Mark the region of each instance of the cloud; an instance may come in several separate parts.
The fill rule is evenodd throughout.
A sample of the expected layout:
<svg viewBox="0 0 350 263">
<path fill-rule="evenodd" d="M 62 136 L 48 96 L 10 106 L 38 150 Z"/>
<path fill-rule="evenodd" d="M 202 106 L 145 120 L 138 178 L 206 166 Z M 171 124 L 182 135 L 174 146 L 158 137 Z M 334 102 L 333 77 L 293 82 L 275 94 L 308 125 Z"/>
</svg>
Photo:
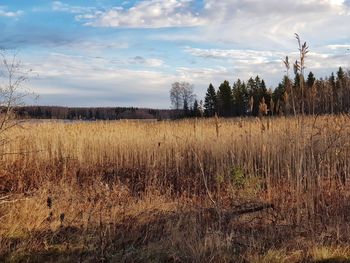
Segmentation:
<svg viewBox="0 0 350 263">
<path fill-rule="evenodd" d="M 350 35 L 348 28 L 348 24 L 350 24 L 350 6 L 348 6 L 340 0 L 266 0 L 262 1 L 258 0 L 204 0 L 204 7 L 199 11 L 199 17 L 203 23 L 199 26 L 189 32 L 155 32 L 150 36 L 154 39 L 173 41 L 189 41 L 204 44 L 218 44 L 231 45 L 236 48 L 247 49 L 264 49 L 287 50 L 294 47 L 295 43 L 293 40 L 294 33 L 298 33 L 309 42 L 318 45 L 323 42 L 337 42 L 349 39 Z"/>
<path fill-rule="evenodd" d="M 6 7 L 4 6 L 0 6 L 0 17 L 5 17 L 16 18 L 24 14 L 25 13 L 21 10 L 15 11 L 8 11 Z"/>
<path fill-rule="evenodd" d="M 332 50 L 349 50 L 350 48 L 350 44 L 333 44 L 331 45 L 327 45 L 326 47 Z"/>
<path fill-rule="evenodd" d="M 78 14 L 75 18 L 88 26 L 105 27 L 140 28 L 190 27 L 197 26 L 208 27 L 214 29 L 208 32 L 211 34 L 216 30 L 215 35 L 223 33 L 222 30 L 217 31 L 217 27 L 226 26 L 226 32 L 229 27 L 231 32 L 239 32 L 244 35 L 248 35 L 258 27 L 263 28 L 262 32 L 268 37 L 268 34 L 292 32 L 298 32 L 306 27 L 311 27 L 312 24 L 316 25 L 323 21 L 332 20 L 333 16 L 348 15 L 348 1 L 338 0 L 268 0 L 264 1 L 256 0 L 203 0 L 203 8 L 195 11 L 193 7 L 195 0 L 170 0 L 166 1 L 158 0 L 138 1 L 132 8 L 124 8 L 123 5 L 104 10 L 74 7 L 57 1 L 55 8 Z M 225 34 L 222 39 L 226 39 L 228 35 L 235 35 L 233 34 Z"/>
<path fill-rule="evenodd" d="M 0 47 L 8 49 L 14 49 L 32 46 L 44 48 L 56 48 L 78 52 L 93 53 L 102 52 L 106 50 L 126 49 L 130 46 L 126 40 L 115 37 L 101 37 L 97 38 L 89 34 L 84 34 L 78 31 L 74 32 L 68 32 L 61 29 L 52 30 L 44 26 L 40 26 L 21 24 L 17 24 L 15 28 L 11 27 L 6 27 L 1 31 L 2 35 L 0 39 Z"/>
<path fill-rule="evenodd" d="M 76 56 L 59 53 L 52 53 L 48 55 L 44 53 L 41 58 L 37 58 L 35 62 L 27 63 L 26 66 L 33 69 L 35 74 L 40 76 L 29 83 L 32 87 L 40 96 L 38 104 L 47 104 L 56 105 L 58 101 L 60 105 L 75 106 L 117 106 L 159 107 L 166 108 L 170 107 L 169 96 L 170 84 L 176 81 L 187 81 L 195 84 L 195 91 L 202 99 L 210 81 L 218 85 L 223 79 L 228 79 L 232 77 L 232 70 L 224 67 L 207 68 L 203 67 L 194 68 L 182 67 L 177 67 L 171 72 L 165 72 L 158 68 L 148 69 L 136 69 L 128 68 L 124 66 L 120 67 L 107 59 L 82 56 Z M 140 61 L 137 63 L 143 63 L 148 60 L 143 57 L 137 56 L 129 60 Z"/>
<path fill-rule="evenodd" d="M 170 0 L 166 1 L 160 0 L 142 0 L 127 8 L 122 5 L 103 9 L 99 8 L 72 6 L 56 0 L 53 5 L 56 10 L 74 13 L 76 20 L 81 21 L 85 26 L 102 27 L 131 28 L 159 28 L 178 27 L 183 28 L 192 27 L 196 29 L 192 32 L 162 32 L 153 37 L 161 40 L 192 41 L 192 42 L 233 44 L 250 49 L 265 49 L 269 44 L 271 48 L 280 50 L 291 47 L 291 39 L 294 33 L 299 33 L 310 41 L 316 43 L 329 40 L 338 41 L 341 37 L 342 41 L 350 36 L 347 24 L 350 24 L 350 10 L 349 1 L 337 0 L 267 0 L 263 1 L 257 0 L 203 0 L 203 5 L 194 9 L 195 0 Z"/>
<path fill-rule="evenodd" d="M 34 73 L 39 75 L 41 79 L 56 78 L 56 77 L 80 80 L 83 80 L 88 82 L 93 81 L 102 81 L 110 79 L 118 79 L 116 78 L 124 79 L 129 75 L 131 80 L 139 77 L 143 79 L 147 78 L 149 83 L 158 83 L 159 75 L 163 74 L 156 71 L 141 69 L 136 70 L 125 67 L 126 62 L 130 65 L 137 63 L 151 67 L 160 62 L 154 63 L 152 59 L 145 59 L 142 57 L 136 57 L 129 60 L 122 61 L 116 60 L 112 60 L 108 58 L 98 57 L 92 57 L 80 55 L 69 55 L 61 53 L 49 53 L 51 54 L 46 54 L 41 57 L 37 57 L 36 61 L 31 63 L 27 62 L 28 68 L 32 68 Z"/>
<path fill-rule="evenodd" d="M 96 10 L 96 9 L 97 8 L 93 7 L 75 6 L 64 3 L 60 1 L 53 1 L 52 4 L 52 9 L 53 11 L 62 12 L 66 12 L 74 14 L 86 13 L 87 12 L 92 12 Z"/>
<path fill-rule="evenodd" d="M 34 74 L 39 74 L 38 78 L 31 80 L 30 85 L 40 96 L 39 104 L 57 104 L 58 101 L 60 105 L 90 106 L 92 105 L 99 106 L 133 106 L 156 107 L 168 107 L 169 88 L 171 83 L 175 82 L 176 76 L 156 70 L 144 69 L 136 69 L 128 68 L 112 62 L 108 59 L 65 54 L 59 53 L 52 53 L 43 55 L 37 58 L 35 62 L 27 62 L 26 66 L 33 69 Z M 138 63 L 146 63 L 147 59 L 140 57 L 136 57 L 131 60 L 142 61 Z"/>
<path fill-rule="evenodd" d="M 160 0 L 142 0 L 127 8 L 122 5 L 109 8 L 74 6 L 58 1 L 53 1 L 53 10 L 75 14 L 75 18 L 86 26 L 126 28 L 142 28 L 193 27 L 198 29 L 190 34 L 162 32 L 158 38 L 164 40 L 184 40 L 209 43 L 209 42 L 239 44 L 252 49 L 264 48 L 268 45 L 274 45 L 274 48 L 290 46 L 289 42 L 295 32 L 308 37 L 308 39 L 317 42 L 331 39 L 336 40 L 340 38 L 349 38 L 348 24 L 350 23 L 350 11 L 349 0 L 267 0 L 263 1 L 257 0 L 203 0 L 203 6 L 198 9 L 194 8 L 196 0 L 170 0 L 166 1 Z"/>
<path fill-rule="evenodd" d="M 127 63 L 130 64 L 137 64 L 152 67 L 160 67 L 164 65 L 164 61 L 160 59 L 146 59 L 143 57 L 139 56 L 135 56 L 135 57 L 128 60 Z"/>
<path fill-rule="evenodd" d="M 123 6 L 117 6 L 105 11 L 98 10 L 94 12 L 89 12 L 76 16 L 76 20 L 84 21 L 85 25 L 99 27 L 113 27 L 136 28 L 155 28 L 178 27 L 190 27 L 204 25 L 207 21 L 198 14 L 191 11 L 192 0 L 169 0 L 165 1 L 161 0 L 151 0 L 147 1 L 140 1 L 134 6 L 125 10 Z"/>
<path fill-rule="evenodd" d="M 298 59 L 298 52 L 285 52 L 266 50 L 264 51 L 232 49 L 206 49 L 186 47 L 184 51 L 195 57 L 202 59 L 201 63 L 212 64 L 211 60 L 215 60 L 217 65 L 225 65 L 219 66 L 213 69 L 196 69 L 184 68 L 180 71 L 182 75 L 189 77 L 194 76 L 195 84 L 204 80 L 218 84 L 225 79 L 233 81 L 236 77 L 245 80 L 251 77 L 258 75 L 266 79 L 268 85 L 276 86 L 278 82 L 282 79 L 283 74 L 285 74 L 285 69 L 282 60 L 287 54 L 292 62 Z M 319 52 L 313 51 L 308 54 L 305 61 L 306 65 L 306 71 L 313 71 L 317 77 L 325 77 L 340 66 L 345 68 L 349 66 L 349 61 L 350 53 L 338 52 L 334 53 L 332 48 L 342 48 L 348 45 L 331 45 L 327 52 Z"/>
<path fill-rule="evenodd" d="M 67 45 L 75 41 L 73 38 L 60 34 L 56 32 L 49 32 L 29 30 L 24 30 L 19 33 L 16 31 L 5 31 L 0 39 L 0 46 L 6 49 L 15 49 L 24 47 L 29 46 L 40 46 L 51 47 L 62 46 Z M 24 29 L 29 29 L 28 27 Z"/>
<path fill-rule="evenodd" d="M 278 60 L 279 62 L 284 55 L 282 52 L 270 51 L 245 50 L 241 49 L 242 50 L 236 49 L 204 49 L 187 47 L 184 51 L 194 56 L 204 58 L 221 59 L 225 59 L 234 60 L 235 62 L 251 64 L 260 64 Z"/>
<path fill-rule="evenodd" d="M 249 1 L 214 1 L 208 0 L 210 7 L 207 12 L 211 18 L 212 24 L 198 31 L 198 35 L 210 42 L 229 43 L 243 45 L 248 48 L 261 49 L 271 48 L 281 50 L 291 48 L 295 43 L 291 41 L 294 33 L 298 33 L 310 42 L 317 43 L 330 40 L 337 41 L 341 37 L 349 37 L 349 33 L 347 23 L 350 23 L 350 18 L 347 13 L 347 6 L 336 4 L 329 1 L 295 1 L 289 0 L 281 1 L 273 0 L 259 1 L 255 0 Z M 228 32 L 223 35 L 222 32 Z"/>
</svg>

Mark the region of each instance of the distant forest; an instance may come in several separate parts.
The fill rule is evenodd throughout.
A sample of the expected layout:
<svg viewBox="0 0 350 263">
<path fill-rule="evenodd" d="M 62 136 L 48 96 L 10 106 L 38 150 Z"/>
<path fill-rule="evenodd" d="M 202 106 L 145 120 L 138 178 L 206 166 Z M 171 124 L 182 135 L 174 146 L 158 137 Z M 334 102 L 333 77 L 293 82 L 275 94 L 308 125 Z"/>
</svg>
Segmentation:
<svg viewBox="0 0 350 263">
<path fill-rule="evenodd" d="M 212 117 L 216 115 L 222 117 L 287 115 L 310 114 L 330 114 L 349 113 L 350 107 L 350 72 L 346 72 L 340 67 L 338 71 L 323 79 L 316 79 L 311 71 L 304 80 L 304 75 L 296 72 L 293 79 L 286 75 L 275 89 L 267 89 L 264 80 L 257 76 L 244 82 L 239 79 L 231 85 L 226 79 L 216 90 L 211 83 L 208 88 L 204 100 L 198 101 L 193 91 L 193 85 L 184 82 L 180 83 L 174 83 L 170 92 L 170 98 L 174 109 L 151 109 L 128 107 L 103 107 L 91 108 L 44 106 L 25 106 L 16 108 L 17 115 L 21 118 L 48 119 L 89 120 L 147 119 L 172 119 L 198 117 Z"/>
<path fill-rule="evenodd" d="M 94 108 L 72 107 L 44 106 L 26 106 L 22 107 L 18 107 L 16 110 L 18 117 L 23 119 L 27 118 L 42 119 L 56 119 L 79 120 L 108 120 L 131 119 L 171 119 L 181 115 L 182 111 L 170 110 L 148 109 L 141 108 L 125 107 L 100 107 Z"/>
</svg>

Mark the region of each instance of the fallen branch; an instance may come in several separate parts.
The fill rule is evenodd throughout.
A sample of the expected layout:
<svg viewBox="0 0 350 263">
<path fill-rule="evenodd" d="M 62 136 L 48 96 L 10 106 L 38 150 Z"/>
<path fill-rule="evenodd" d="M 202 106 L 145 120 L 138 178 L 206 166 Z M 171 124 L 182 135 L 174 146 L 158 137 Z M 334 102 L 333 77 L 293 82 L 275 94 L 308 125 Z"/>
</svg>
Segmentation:
<svg viewBox="0 0 350 263">
<path fill-rule="evenodd" d="M 247 208 L 235 211 L 231 211 L 230 214 L 230 215 L 234 216 L 247 214 L 252 213 L 258 212 L 267 209 L 274 209 L 274 205 L 272 204 L 261 204 L 261 205 L 249 208 Z"/>
</svg>

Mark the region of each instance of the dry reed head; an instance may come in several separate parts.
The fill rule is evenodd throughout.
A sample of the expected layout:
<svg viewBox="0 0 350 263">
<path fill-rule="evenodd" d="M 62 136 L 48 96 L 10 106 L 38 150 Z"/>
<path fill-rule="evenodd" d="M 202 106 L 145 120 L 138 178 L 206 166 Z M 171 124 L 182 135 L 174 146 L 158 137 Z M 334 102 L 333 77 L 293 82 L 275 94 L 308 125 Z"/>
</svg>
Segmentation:
<svg viewBox="0 0 350 263">
<path fill-rule="evenodd" d="M 251 96 L 249 100 L 249 108 L 250 112 L 253 112 L 254 100 L 253 96 Z"/>
<path fill-rule="evenodd" d="M 266 103 L 265 102 L 265 98 L 262 98 L 262 99 L 259 105 L 259 114 L 262 115 L 267 115 L 268 113 L 268 107 Z"/>
</svg>

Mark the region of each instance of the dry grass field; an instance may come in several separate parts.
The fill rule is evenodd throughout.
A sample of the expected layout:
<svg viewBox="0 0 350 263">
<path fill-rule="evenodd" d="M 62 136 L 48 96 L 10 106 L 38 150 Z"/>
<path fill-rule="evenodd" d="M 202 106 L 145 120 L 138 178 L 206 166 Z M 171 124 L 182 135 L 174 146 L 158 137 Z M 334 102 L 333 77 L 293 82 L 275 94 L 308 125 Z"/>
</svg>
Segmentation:
<svg viewBox="0 0 350 263">
<path fill-rule="evenodd" d="M 208 119 L 156 122 L 123 121 L 117 122 L 77 122 L 73 123 L 45 122 L 30 122 L 8 131 L 3 137 L 9 140 L 1 149 L 0 186 L 0 261 L 9 262 L 350 262 L 350 116 L 337 116 L 228 119 Z"/>
</svg>

